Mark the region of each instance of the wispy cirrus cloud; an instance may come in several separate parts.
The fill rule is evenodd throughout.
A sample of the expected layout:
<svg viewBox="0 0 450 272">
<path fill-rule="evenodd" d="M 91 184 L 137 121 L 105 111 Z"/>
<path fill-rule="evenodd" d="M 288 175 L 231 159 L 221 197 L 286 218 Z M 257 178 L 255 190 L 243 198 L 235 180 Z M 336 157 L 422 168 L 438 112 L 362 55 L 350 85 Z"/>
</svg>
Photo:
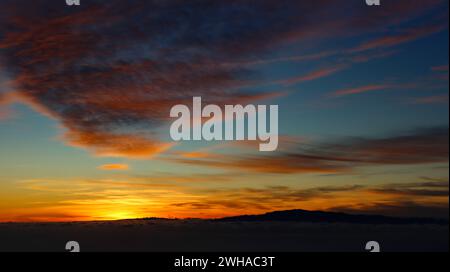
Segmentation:
<svg viewBox="0 0 450 272">
<path fill-rule="evenodd" d="M 369 85 L 352 88 L 350 88 L 338 90 L 330 94 L 329 97 L 340 97 L 350 95 L 363 93 L 368 92 L 381 90 L 386 89 L 391 87 L 393 85 L 387 85 L 379 84 L 381 85 L 374 84 L 376 85 Z"/>
<path fill-rule="evenodd" d="M 224 63 L 221 65 L 232 66 L 247 66 L 252 67 L 250 66 L 267 65 L 280 63 L 287 62 L 301 62 L 318 60 L 338 55 L 341 53 L 340 50 L 328 50 L 317 53 L 306 54 L 300 55 L 296 55 L 281 57 L 271 58 L 251 59 L 233 63 Z"/>
<path fill-rule="evenodd" d="M 349 51 L 353 53 L 381 48 L 388 48 L 419 39 L 446 29 L 449 26 L 446 24 L 437 24 L 439 25 L 424 26 L 408 29 L 402 31 L 393 35 L 389 34 L 379 38 L 365 42 L 354 48 Z"/>
<path fill-rule="evenodd" d="M 349 67 L 348 65 L 342 64 L 336 64 L 338 65 L 333 65 L 328 67 L 322 68 L 297 77 L 292 77 L 278 82 L 284 85 L 292 85 L 300 83 L 307 81 L 310 81 L 315 80 L 335 74 Z"/>
<path fill-rule="evenodd" d="M 334 55 L 331 51 L 304 56 L 268 59 L 270 50 L 280 45 L 302 41 L 315 42 L 344 35 L 342 29 L 353 35 L 381 30 L 419 15 L 423 12 L 441 5 L 442 1 L 398 1 L 386 4 L 382 12 L 360 8 L 351 1 L 343 3 L 327 0 L 310 2 L 262 0 L 256 4 L 245 1 L 235 1 L 233 5 L 222 1 L 145 1 L 91 1 L 75 9 L 60 8 L 48 9 L 55 2 L 48 0 L 29 1 L 21 0 L 3 0 L 1 6 L 6 12 L 0 14 L 0 52 L 2 64 L 21 99 L 35 108 L 58 121 L 66 130 L 64 140 L 70 145 L 90 149 L 94 155 L 150 158 L 170 148 L 154 131 L 167 120 L 167 113 L 171 106 L 187 101 L 194 96 L 203 96 L 209 103 L 222 104 L 242 99 L 246 101 L 262 96 L 241 90 L 250 81 L 259 79 L 258 71 L 254 69 L 258 64 L 288 61 L 316 60 Z M 346 67 L 338 65 L 319 69 L 305 75 L 279 81 L 283 84 L 289 85 L 333 75 Z M 224 65 L 224 63 L 240 63 L 245 65 Z M 351 14 L 338 11 L 353 10 Z"/>
</svg>

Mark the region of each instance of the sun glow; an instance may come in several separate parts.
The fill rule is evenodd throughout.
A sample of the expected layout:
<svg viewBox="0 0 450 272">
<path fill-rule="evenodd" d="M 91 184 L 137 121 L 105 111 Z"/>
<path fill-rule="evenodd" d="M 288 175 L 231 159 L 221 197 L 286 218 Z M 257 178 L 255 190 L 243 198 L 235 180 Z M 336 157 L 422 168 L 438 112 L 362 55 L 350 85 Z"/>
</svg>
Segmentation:
<svg viewBox="0 0 450 272">
<path fill-rule="evenodd" d="M 103 220 L 115 220 L 130 219 L 142 217 L 131 211 L 119 210 L 116 211 L 106 212 L 104 216 L 101 216 L 105 219 Z"/>
</svg>

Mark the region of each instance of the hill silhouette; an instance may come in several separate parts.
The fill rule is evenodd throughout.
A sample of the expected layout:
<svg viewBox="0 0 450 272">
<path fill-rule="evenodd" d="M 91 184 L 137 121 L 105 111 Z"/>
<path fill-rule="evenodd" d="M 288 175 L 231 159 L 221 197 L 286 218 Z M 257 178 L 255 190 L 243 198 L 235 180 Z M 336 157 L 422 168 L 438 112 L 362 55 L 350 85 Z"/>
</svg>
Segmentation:
<svg viewBox="0 0 450 272">
<path fill-rule="evenodd" d="M 448 224 L 448 221 L 444 219 L 426 218 L 407 218 L 376 215 L 350 214 L 337 212 L 311 211 L 298 209 L 296 210 L 278 211 L 257 215 L 245 215 L 221 218 L 214 221 L 231 222 L 270 222 L 274 221 L 293 222 L 318 223 L 340 223 L 363 224 L 435 224 L 444 225 Z"/>
</svg>

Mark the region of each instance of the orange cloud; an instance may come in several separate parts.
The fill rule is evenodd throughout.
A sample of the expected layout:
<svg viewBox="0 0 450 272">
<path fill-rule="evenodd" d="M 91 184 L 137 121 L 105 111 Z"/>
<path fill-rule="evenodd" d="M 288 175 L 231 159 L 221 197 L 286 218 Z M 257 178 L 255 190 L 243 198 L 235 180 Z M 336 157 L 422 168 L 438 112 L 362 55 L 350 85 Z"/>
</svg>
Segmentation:
<svg viewBox="0 0 450 272">
<path fill-rule="evenodd" d="M 84 148 L 89 148 L 96 156 L 105 157 L 124 157 L 136 159 L 148 159 L 171 148 L 174 144 L 172 143 L 164 143 L 149 139 L 142 136 L 129 134 L 117 134 L 95 131 L 70 130 L 63 135 L 69 145 Z"/>
<path fill-rule="evenodd" d="M 14 118 L 16 113 L 14 112 L 10 106 L 14 103 L 18 101 L 19 101 L 17 92 L 10 91 L 5 93 L 0 93 L 0 121 L 4 120 L 8 120 Z M 1 90 L 2 86 L 0 86 Z"/>
<path fill-rule="evenodd" d="M 103 170 L 128 170 L 129 168 L 130 167 L 126 164 L 106 164 L 99 166 L 98 169 Z"/>
<path fill-rule="evenodd" d="M 237 183 L 229 184 L 225 187 L 196 187 L 191 185 L 197 181 L 215 182 L 216 178 L 224 178 L 223 182 L 233 177 L 228 174 L 210 175 L 196 175 L 143 177 L 123 177 L 113 180 L 47 180 L 30 180 L 19 183 L 26 192 L 40 192 L 32 195 L 18 207 L 11 208 L 11 203 L 0 202 L 0 221 L 61 221 L 84 220 L 103 220 L 150 217 L 152 216 L 190 218 L 194 217 L 209 218 L 298 208 L 311 210 L 348 209 L 357 210 L 361 213 L 383 207 L 388 203 L 393 207 L 397 207 L 403 216 L 413 206 L 430 207 L 434 206 L 445 207 L 448 215 L 448 178 L 424 178 L 415 182 L 371 185 L 366 184 L 333 185 L 323 186 L 303 187 L 296 185 L 284 186 L 265 184 L 255 184 L 251 187 Z M 58 193 L 58 200 L 46 198 L 47 193 Z M 408 202 L 412 205 L 402 205 Z"/>
</svg>

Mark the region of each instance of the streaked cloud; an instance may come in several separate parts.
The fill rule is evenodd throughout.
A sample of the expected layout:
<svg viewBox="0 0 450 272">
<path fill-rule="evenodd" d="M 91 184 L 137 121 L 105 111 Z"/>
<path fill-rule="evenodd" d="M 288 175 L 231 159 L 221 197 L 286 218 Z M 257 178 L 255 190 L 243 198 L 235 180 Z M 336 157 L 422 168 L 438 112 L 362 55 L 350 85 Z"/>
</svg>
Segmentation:
<svg viewBox="0 0 450 272">
<path fill-rule="evenodd" d="M 449 70 L 449 65 L 448 64 L 446 65 L 434 66 L 430 69 L 433 71 L 440 72 L 448 72 Z"/>
<path fill-rule="evenodd" d="M 353 212 L 354 213 L 373 213 L 375 209 L 386 209 L 380 214 L 423 216 L 427 217 L 431 214 L 441 217 L 448 217 L 448 182 L 437 188 L 432 184 L 429 188 L 426 183 L 391 184 L 384 185 L 381 189 L 377 186 L 363 185 L 327 186 L 312 188 L 297 188 L 286 186 L 269 186 L 260 188 L 218 189 L 209 191 L 208 196 L 200 201 L 180 202 L 173 204 L 173 208 L 200 209 L 204 211 L 224 211 L 228 214 L 255 214 L 260 212 L 285 209 L 286 204 L 290 203 L 291 207 L 297 207 L 302 208 Z M 408 196 L 415 197 L 415 201 L 410 203 L 412 207 L 421 207 L 429 213 L 408 211 L 408 205 L 404 205 Z M 447 211 L 447 216 L 442 212 Z M 423 188 L 418 191 L 418 187 Z M 251 212 L 248 207 L 252 207 Z"/>
<path fill-rule="evenodd" d="M 390 183 L 382 185 L 362 184 L 335 185 L 308 187 L 254 184 L 251 186 L 193 187 L 183 183 L 179 184 L 164 183 L 157 177 L 136 178 L 124 176 L 120 179 L 108 180 L 73 180 L 69 183 L 56 180 L 36 180 L 22 181 L 20 185 L 41 195 L 53 192 L 60 192 L 61 199 L 37 201 L 24 210 L 16 209 L 14 215 L 10 214 L 8 218 L 15 220 L 31 221 L 36 220 L 52 221 L 56 219 L 61 221 L 111 219 L 153 217 L 193 217 L 210 218 L 243 214 L 253 214 L 270 211 L 298 208 L 314 210 L 344 210 L 361 213 L 372 213 L 376 209 L 390 209 L 382 213 L 387 214 L 395 212 L 403 215 L 408 214 L 408 207 L 421 207 L 425 210 L 441 215 L 441 211 L 448 210 L 448 179 L 432 178 L 406 183 Z M 416 216 L 430 216 L 418 212 Z M 28 213 L 31 207 L 35 213 Z M 409 200 L 411 205 L 404 205 Z M 169 175 L 166 180 L 171 180 Z"/>
<path fill-rule="evenodd" d="M 431 72 L 435 77 L 425 76 L 420 83 L 396 84 L 403 78 L 412 76 L 399 68 L 407 66 L 402 58 L 414 56 L 406 45 L 448 29 L 448 0 L 400 0 L 383 2 L 383 8 L 369 8 L 360 0 L 337 1 L 333 0 L 300 1 L 284 0 L 185 1 L 173 0 L 86 1 L 78 8 L 55 7 L 55 0 L 2 0 L 0 6 L 0 119 L 10 117 L 7 107 L 15 103 L 21 103 L 55 122 L 62 132 L 58 138 L 68 146 L 85 149 L 95 157 L 159 160 L 146 169 L 145 162 L 130 163 L 134 171 L 113 171 L 129 169 L 127 164 L 116 163 L 100 165 L 99 158 L 87 159 L 67 176 L 59 179 L 56 168 L 40 170 L 40 162 L 31 161 L 35 156 L 12 157 L 14 166 L 39 168 L 31 172 L 43 177 L 26 180 L 16 176 L 17 182 L 9 180 L 9 164 L 5 166 L 7 181 L 1 187 L 0 220 L 49 221 L 119 219 L 133 217 L 198 217 L 207 218 L 297 208 L 317 210 L 342 210 L 346 208 L 352 211 L 408 214 L 410 208 L 419 214 L 448 210 L 448 177 L 406 181 L 395 179 L 400 171 L 433 172 L 435 164 L 448 165 L 448 119 L 433 120 L 424 114 L 424 119 L 442 127 L 417 130 L 389 136 L 390 131 L 381 128 L 376 135 L 321 140 L 300 135 L 280 136 L 280 149 L 272 154 L 255 153 L 255 141 L 228 142 L 202 148 L 188 144 L 179 147 L 167 140 L 161 131 L 167 125 L 170 108 L 176 104 L 192 104 L 192 96 L 202 96 L 203 102 L 221 105 L 273 100 L 288 101 L 280 116 L 292 113 L 280 127 L 292 133 L 325 133 L 330 127 L 323 128 L 315 118 L 304 117 L 305 102 L 323 90 L 330 90 L 330 97 L 342 97 L 397 88 L 412 90 L 394 102 L 420 104 L 448 103 L 448 94 L 441 91 L 447 87 L 448 67 L 441 59 L 420 57 L 409 72 Z M 367 134 L 345 124 L 336 135 Z M 45 158 L 73 153 L 56 146 Z M 368 74 L 365 69 L 380 70 L 391 63 L 392 73 Z M 384 175 L 365 177 L 363 171 L 369 168 Z M 95 178 L 72 177 L 88 173 L 94 171 Z M 349 110 L 345 123 L 360 112 Z M 297 91 L 303 82 L 309 89 L 302 93 Z M 321 111 L 317 120 L 329 116 Z M 4 129 L 22 129 L 8 124 Z M 352 176 L 362 180 L 340 180 Z M 396 55 L 392 63 L 384 58 Z M 438 48 L 431 39 L 427 44 Z M 5 133 L 7 140 L 16 138 Z M 362 72 L 368 77 L 356 78 Z M 304 128 L 301 117 L 308 121 Z"/>
<path fill-rule="evenodd" d="M 98 169 L 103 170 L 129 170 L 129 166 L 126 164 L 105 164 L 100 166 L 99 165 Z"/>
<path fill-rule="evenodd" d="M 405 184 L 386 184 L 370 190 L 374 192 L 386 195 L 389 194 L 399 196 L 410 196 L 433 197 L 449 197 L 449 181 L 432 181 L 430 182 L 404 183 Z"/>
<path fill-rule="evenodd" d="M 381 90 L 386 89 L 392 87 L 389 85 L 365 85 L 367 86 L 363 86 L 352 88 L 338 90 L 329 95 L 331 97 L 340 97 L 350 95 L 363 93 L 368 92 Z"/>
<path fill-rule="evenodd" d="M 289 78 L 278 82 L 285 85 L 292 85 L 297 84 L 302 82 L 315 80 L 329 76 L 337 73 L 349 67 L 347 65 L 339 64 L 338 65 L 322 68 L 311 72 L 301 76 Z"/>
<path fill-rule="evenodd" d="M 84 148 L 87 147 L 92 151 L 94 155 L 101 157 L 126 157 L 134 159 L 147 159 L 151 158 L 155 155 L 167 150 L 175 144 L 173 143 L 165 143 L 152 140 L 139 135 L 129 134 L 122 134 L 103 132 L 90 131 L 70 130 L 64 134 L 64 139 L 72 146 Z"/>
<path fill-rule="evenodd" d="M 239 169 L 253 172 L 282 174 L 305 173 L 342 173 L 349 172 L 356 167 L 370 165 L 407 165 L 448 162 L 448 128 L 437 128 L 433 129 L 420 130 L 410 133 L 397 136 L 375 139 L 353 138 L 333 143 L 321 143 L 305 145 L 299 145 L 296 150 L 280 152 L 275 155 L 243 155 L 223 157 L 219 159 L 205 159 L 171 158 L 170 161 L 191 165 L 197 165 L 229 169 Z"/>
<path fill-rule="evenodd" d="M 353 52 L 358 52 L 371 50 L 381 48 L 387 48 L 399 45 L 404 43 L 413 41 L 427 36 L 443 30 L 449 26 L 446 24 L 439 24 L 437 25 L 423 26 L 404 30 L 394 35 L 389 34 L 379 38 L 365 42 L 361 44 L 355 48 L 350 51 Z"/>
<path fill-rule="evenodd" d="M 448 104 L 449 100 L 449 95 L 447 94 L 443 94 L 445 95 L 436 95 L 428 96 L 417 98 L 411 99 L 410 102 L 412 104 Z"/>
<path fill-rule="evenodd" d="M 49 0 L 29 1 L 2 1 L 2 7 L 10 12 L 0 17 L 1 27 L 0 54 L 15 89 L 34 108 L 55 118 L 67 131 L 65 139 L 69 145 L 90 149 L 95 155 L 141 158 L 152 157 L 170 148 L 155 132 L 167 119 L 168 109 L 175 104 L 184 103 L 194 96 L 203 96 L 208 102 L 220 105 L 234 101 L 260 96 L 241 89 L 259 78 L 254 66 L 276 62 L 317 60 L 335 55 L 334 50 L 297 56 L 268 58 L 271 48 L 301 41 L 315 41 L 344 36 L 342 29 L 354 36 L 364 33 L 375 32 L 396 24 L 401 20 L 410 19 L 440 5 L 441 1 L 398 1 L 386 4 L 382 12 L 358 8 L 350 1 L 338 4 L 334 1 L 324 0 L 311 2 L 263 0 L 251 5 L 245 1 L 237 1 L 234 6 L 222 1 L 200 2 L 172 1 L 128 1 L 90 2 L 77 9 L 48 9 Z M 398 37 L 372 41 L 359 47 L 367 48 L 392 46 L 440 30 L 432 26 L 425 26 L 421 29 L 407 30 Z M 304 75 L 283 80 L 279 83 L 289 85 L 330 76 L 346 68 L 347 64 L 339 64 L 321 68 Z M 144 125 L 147 129 L 145 136 L 138 132 Z M 350 15 L 339 10 L 355 10 Z M 135 150 L 137 145 L 142 145 L 143 152 Z M 309 14 L 300 18 L 297 14 Z"/>
</svg>

